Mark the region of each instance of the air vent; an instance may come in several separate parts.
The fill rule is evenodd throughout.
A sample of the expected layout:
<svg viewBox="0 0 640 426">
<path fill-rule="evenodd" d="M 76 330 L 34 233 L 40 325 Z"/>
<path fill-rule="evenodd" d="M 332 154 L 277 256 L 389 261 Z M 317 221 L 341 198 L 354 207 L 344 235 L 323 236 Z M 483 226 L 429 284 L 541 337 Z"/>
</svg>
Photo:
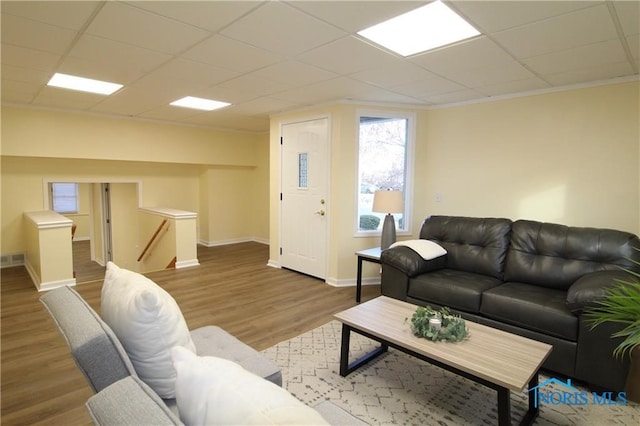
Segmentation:
<svg viewBox="0 0 640 426">
<path fill-rule="evenodd" d="M 3 268 L 18 266 L 21 266 L 25 264 L 25 253 L 15 253 L 13 254 L 8 254 L 0 256 L 1 263 L 0 267 Z"/>
</svg>

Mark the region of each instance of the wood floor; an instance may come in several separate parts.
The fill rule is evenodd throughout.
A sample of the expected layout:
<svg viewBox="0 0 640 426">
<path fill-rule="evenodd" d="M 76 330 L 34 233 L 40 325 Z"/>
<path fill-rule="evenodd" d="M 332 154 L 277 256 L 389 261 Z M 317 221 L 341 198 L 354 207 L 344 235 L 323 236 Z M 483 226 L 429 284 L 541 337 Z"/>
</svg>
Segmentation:
<svg viewBox="0 0 640 426">
<path fill-rule="evenodd" d="M 176 299 L 191 329 L 210 324 L 219 325 L 257 350 L 262 350 L 330 321 L 333 314 L 355 305 L 355 287 L 334 288 L 321 281 L 295 272 L 267 267 L 268 246 L 257 243 L 243 243 L 210 248 L 198 247 L 200 266 L 178 270 L 167 270 L 146 275 L 166 290 Z M 72 359 L 65 341 L 39 301 L 40 297 L 23 266 L 1 270 L 1 425 L 84 425 L 93 424 L 83 404 L 93 394 Z M 77 291 L 99 312 L 101 281 L 94 281 L 76 286 Z M 379 295 L 379 286 L 364 286 L 363 301 Z"/>
</svg>

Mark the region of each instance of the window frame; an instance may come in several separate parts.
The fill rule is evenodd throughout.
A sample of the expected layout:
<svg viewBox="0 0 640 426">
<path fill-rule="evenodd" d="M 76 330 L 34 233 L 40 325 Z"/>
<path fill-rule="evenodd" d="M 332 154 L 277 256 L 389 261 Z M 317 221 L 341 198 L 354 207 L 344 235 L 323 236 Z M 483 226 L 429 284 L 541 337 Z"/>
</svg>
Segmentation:
<svg viewBox="0 0 640 426">
<path fill-rule="evenodd" d="M 80 210 L 79 189 L 77 182 L 50 182 L 51 194 L 50 203 L 50 209 L 55 212 L 63 215 L 78 214 Z M 69 198 L 75 200 L 75 210 L 66 211 L 59 211 L 55 209 L 56 201 L 56 185 L 73 185 L 75 189 L 74 191 L 75 193 L 73 197 L 64 197 Z"/>
<path fill-rule="evenodd" d="M 413 176 L 414 156 L 416 140 L 416 114 L 411 112 L 394 110 L 384 110 L 356 109 L 355 149 L 356 153 L 355 167 L 356 171 L 355 188 L 354 231 L 354 237 L 373 237 L 381 235 L 381 230 L 359 230 L 360 167 L 360 125 L 362 117 L 405 119 L 407 120 L 407 129 L 405 150 L 404 191 L 404 206 L 403 219 L 404 229 L 396 229 L 396 235 L 401 236 L 412 235 L 413 185 Z"/>
</svg>

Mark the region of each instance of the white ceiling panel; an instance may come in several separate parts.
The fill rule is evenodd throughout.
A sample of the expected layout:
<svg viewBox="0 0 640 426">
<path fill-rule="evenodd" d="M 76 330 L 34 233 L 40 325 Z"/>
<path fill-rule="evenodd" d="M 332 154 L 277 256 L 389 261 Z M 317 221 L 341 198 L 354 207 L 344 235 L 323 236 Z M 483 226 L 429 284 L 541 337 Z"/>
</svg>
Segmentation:
<svg viewBox="0 0 640 426">
<path fill-rule="evenodd" d="M 449 74 L 482 68 L 493 67 L 504 64 L 506 65 L 512 62 L 513 58 L 490 39 L 486 37 L 478 37 L 471 40 L 459 43 L 449 47 L 439 49 L 419 55 L 410 58 L 410 61 L 440 75 L 445 76 Z"/>
<path fill-rule="evenodd" d="M 474 88 L 520 80 L 522 80 L 534 77 L 534 74 L 516 61 L 512 61 L 508 63 L 479 69 L 472 69 L 454 73 L 448 74 L 447 78 L 460 84 L 470 88 Z"/>
<path fill-rule="evenodd" d="M 86 33 L 111 39 L 141 47 L 163 52 L 175 54 L 193 45 L 208 36 L 210 33 L 195 27 L 187 25 L 178 21 L 154 14 L 123 3 L 115 2 L 107 2 L 99 14 L 92 22 Z"/>
<path fill-rule="evenodd" d="M 3 18 L 3 27 L 5 15 L 11 15 L 18 16 L 68 29 L 79 30 L 85 25 L 86 21 L 104 5 L 104 1 L 48 1 L 2 1 L 1 5 Z"/>
<path fill-rule="evenodd" d="M 346 35 L 346 33 L 318 19 L 312 17 L 294 8 L 282 3 L 269 2 L 222 30 L 221 34 L 252 45 L 284 55 L 295 55 L 311 49 Z M 265 25 L 268 21 L 269 25 Z"/>
<path fill-rule="evenodd" d="M 518 58 L 526 58 L 569 49 L 580 46 L 619 38 L 608 9 L 604 3 L 594 6 L 584 9 L 494 34 L 493 37 L 508 51 Z"/>
<path fill-rule="evenodd" d="M 132 1 L 127 3 L 133 6 L 153 12 L 157 14 L 194 26 L 211 31 L 217 31 L 241 17 L 264 2 L 256 1 L 222 1 L 218 0 L 214 1 Z"/>
<path fill-rule="evenodd" d="M 475 90 L 486 95 L 491 96 L 507 95 L 513 93 L 524 93 L 536 90 L 545 89 L 551 87 L 550 84 L 536 77 L 527 79 L 507 82 L 503 82 L 480 87 L 477 87 Z"/>
<path fill-rule="evenodd" d="M 624 1 L 622 2 L 614 2 L 613 5 L 614 8 L 625 35 L 629 36 L 632 35 L 636 35 L 640 33 L 640 21 L 638 18 L 640 15 L 640 1 Z"/>
<path fill-rule="evenodd" d="M 372 2 L 352 1 L 292 1 L 287 3 L 295 7 L 351 33 L 359 31 L 419 7 L 430 1 L 412 1 L 376 1 Z"/>
<path fill-rule="evenodd" d="M 629 72 L 630 66 L 626 61 L 621 63 L 611 64 L 590 68 L 583 68 L 575 69 L 566 72 L 548 75 L 545 79 L 555 86 L 560 85 L 566 85 L 596 81 L 619 77 Z"/>
<path fill-rule="evenodd" d="M 267 79 L 273 81 L 287 84 L 294 87 L 331 79 L 337 77 L 336 73 L 329 72 L 313 66 L 296 61 L 285 61 L 269 66 L 251 73 L 254 77 Z"/>
<path fill-rule="evenodd" d="M 555 52 L 526 59 L 523 62 L 528 65 L 531 69 L 539 74 L 554 74 L 583 68 L 588 69 L 612 63 L 620 63 L 625 61 L 626 57 L 625 53 L 618 39 L 591 44 L 559 52 Z"/>
<path fill-rule="evenodd" d="M 278 62 L 282 60 L 281 56 L 273 54 L 269 52 L 223 36 L 215 35 L 190 49 L 184 53 L 183 57 L 193 60 L 240 72 L 248 72 L 265 67 Z"/>
<path fill-rule="evenodd" d="M 412 63 L 405 61 L 397 61 L 389 65 L 375 66 L 359 72 L 350 75 L 351 77 L 374 85 L 391 88 L 414 82 L 436 78 L 436 75 Z"/>
<path fill-rule="evenodd" d="M 2 64 L 33 70 L 50 72 L 52 76 L 55 69 L 61 58 L 61 55 L 59 55 L 42 51 L 9 45 L 2 43 Z"/>
<path fill-rule="evenodd" d="M 491 1 L 485 0 L 481 1 L 474 0 L 470 1 L 447 1 L 450 5 L 477 26 L 479 30 L 491 33 L 500 31 L 553 17 L 584 8 L 594 6 L 595 0 L 581 1 L 559 1 L 555 0 L 549 1 L 542 0 L 534 1 L 507 1 L 503 0 Z"/>
<path fill-rule="evenodd" d="M 76 35 L 75 31 L 27 19 L 8 15 L 2 16 L 2 42 L 8 44 L 58 54 L 62 54 L 67 51 L 73 40 Z"/>
<path fill-rule="evenodd" d="M 534 1 L 530 0 L 504 1 L 444 0 L 483 32 L 480 37 L 410 57 L 404 58 L 362 40 L 357 31 L 430 2 L 409 0 L 287 1 L 61 1 L 0 1 L 1 17 L 2 102 L 131 117 L 246 131 L 268 132 L 270 114 L 339 101 L 426 107 L 532 93 L 537 90 L 570 88 L 578 84 L 601 84 L 638 79 L 640 56 L 640 1 Z M 105 98 L 45 86 L 55 71 L 121 83 L 125 88 Z M 170 107 L 168 103 L 186 96 L 196 96 L 233 103 L 230 107 L 206 113 Z"/>
<path fill-rule="evenodd" d="M 369 44 L 356 37 L 348 36 L 329 43 L 298 56 L 299 60 L 323 69 L 340 74 L 346 75 L 374 67 L 385 66 L 389 66 L 400 59 L 390 53 Z M 340 58 L 337 62 L 334 58 Z"/>
</svg>

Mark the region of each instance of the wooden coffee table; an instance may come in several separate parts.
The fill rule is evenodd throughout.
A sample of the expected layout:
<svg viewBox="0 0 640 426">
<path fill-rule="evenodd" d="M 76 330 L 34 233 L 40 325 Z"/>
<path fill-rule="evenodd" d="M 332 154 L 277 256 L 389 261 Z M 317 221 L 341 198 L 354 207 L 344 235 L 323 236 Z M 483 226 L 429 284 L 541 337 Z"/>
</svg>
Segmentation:
<svg viewBox="0 0 640 426">
<path fill-rule="evenodd" d="M 390 298 L 382 296 L 336 314 L 335 318 L 343 323 L 340 362 L 340 375 L 345 376 L 392 347 L 493 389 L 497 391 L 499 425 L 507 425 L 511 423 L 510 390 L 521 392 L 526 388 L 532 389 L 538 385 L 538 371 L 552 349 L 550 345 L 472 322 L 466 321 L 470 334 L 468 339 L 458 343 L 442 342 L 435 342 L 413 336 L 410 319 L 418 306 Z M 349 353 L 350 335 L 352 331 L 380 342 L 381 346 L 374 351 L 349 364 Z M 529 392 L 529 409 L 520 424 L 531 424 L 540 411 L 535 403 L 534 392 Z"/>
</svg>

